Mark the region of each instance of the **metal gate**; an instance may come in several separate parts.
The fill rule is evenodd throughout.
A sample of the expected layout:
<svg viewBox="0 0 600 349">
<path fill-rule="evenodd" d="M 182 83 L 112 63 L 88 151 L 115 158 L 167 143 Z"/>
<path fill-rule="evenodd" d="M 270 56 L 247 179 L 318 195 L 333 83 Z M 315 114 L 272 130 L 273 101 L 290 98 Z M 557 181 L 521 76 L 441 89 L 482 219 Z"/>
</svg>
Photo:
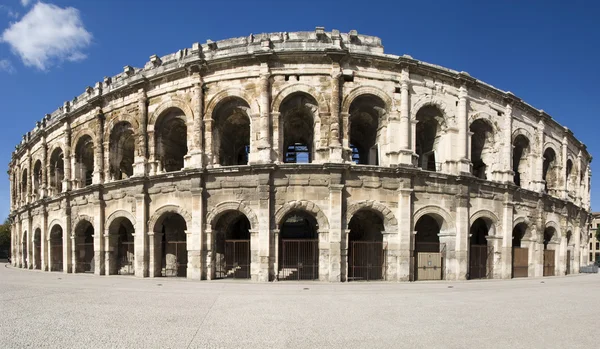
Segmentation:
<svg viewBox="0 0 600 349">
<path fill-rule="evenodd" d="M 278 276 L 278 280 L 313 280 L 318 279 L 318 239 L 282 239 L 280 247 L 280 256 Z"/>
<path fill-rule="evenodd" d="M 78 243 L 76 246 L 77 256 L 76 267 L 76 271 L 79 273 L 89 272 L 94 273 L 94 246 L 93 242 L 89 243 Z"/>
<path fill-rule="evenodd" d="M 246 279 L 250 278 L 250 240 L 225 240 L 224 243 L 225 249 L 224 254 L 218 254 L 217 257 L 219 259 L 216 264 L 216 278 L 223 278 Z"/>
<path fill-rule="evenodd" d="M 134 275 L 135 271 L 134 264 L 135 257 L 134 252 L 134 242 L 120 242 L 119 247 L 119 253 L 118 264 L 119 262 L 117 273 L 120 275 Z"/>
<path fill-rule="evenodd" d="M 543 272 L 543 276 L 554 276 L 555 274 L 555 251 L 553 250 L 544 250 L 544 258 L 543 267 L 544 265 Z"/>
<path fill-rule="evenodd" d="M 375 242 L 353 241 L 349 247 L 349 260 L 348 281 L 353 281 L 362 280 L 366 281 L 375 280 L 385 280 L 387 265 L 386 261 L 387 251 L 387 245 L 382 242 Z"/>
<path fill-rule="evenodd" d="M 513 278 L 528 277 L 528 248 L 513 247 L 513 251 L 512 275 Z"/>
<path fill-rule="evenodd" d="M 566 263 L 566 267 L 565 274 L 568 275 L 570 274 L 571 264 L 571 251 L 569 250 L 567 250 Z"/>
<path fill-rule="evenodd" d="M 186 241 L 168 241 L 163 243 L 162 270 L 162 276 L 169 277 L 187 277 L 187 248 Z"/>
<path fill-rule="evenodd" d="M 485 245 L 471 245 L 469 252 L 469 274 L 468 279 L 477 279 L 490 278 L 492 274 L 493 260 L 493 247 Z"/>
<path fill-rule="evenodd" d="M 63 248 L 62 241 L 61 243 L 55 244 L 51 244 L 50 247 L 51 256 L 50 271 L 64 271 L 63 266 Z"/>
<path fill-rule="evenodd" d="M 416 261 L 416 276 L 415 280 L 443 280 L 443 273 L 445 249 L 445 244 L 437 243 L 416 243 L 415 249 Z"/>
</svg>

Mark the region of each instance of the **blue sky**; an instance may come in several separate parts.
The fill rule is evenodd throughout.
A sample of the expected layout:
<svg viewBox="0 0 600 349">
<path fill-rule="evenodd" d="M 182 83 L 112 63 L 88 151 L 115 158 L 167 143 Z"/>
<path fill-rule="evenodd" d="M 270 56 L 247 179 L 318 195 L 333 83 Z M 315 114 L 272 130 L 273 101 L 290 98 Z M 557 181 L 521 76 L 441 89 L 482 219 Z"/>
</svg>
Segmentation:
<svg viewBox="0 0 600 349">
<path fill-rule="evenodd" d="M 287 31 L 309 31 L 318 26 L 345 32 L 355 28 L 359 33 L 380 36 L 387 53 L 411 55 L 415 58 L 457 70 L 462 70 L 498 88 L 511 91 L 535 107 L 543 109 L 559 122 L 572 130 L 577 138 L 585 143 L 592 155 L 599 153 L 600 143 L 596 128 L 600 103 L 599 70 L 600 42 L 599 1 L 376 1 L 282 1 L 247 1 L 71 0 L 49 0 L 42 3 L 31 0 L 0 0 L 0 117 L 3 121 L 0 140 L 0 163 L 7 169 L 12 151 L 23 135 L 34 127 L 35 122 L 104 77 L 120 73 L 124 65 L 143 66 L 152 54 L 163 55 L 188 47 L 195 43 L 249 35 L 253 33 Z M 9 213 L 9 186 L 6 171 L 0 173 L 0 219 Z M 600 183 L 595 176 L 592 182 L 592 207 L 599 209 Z"/>
</svg>

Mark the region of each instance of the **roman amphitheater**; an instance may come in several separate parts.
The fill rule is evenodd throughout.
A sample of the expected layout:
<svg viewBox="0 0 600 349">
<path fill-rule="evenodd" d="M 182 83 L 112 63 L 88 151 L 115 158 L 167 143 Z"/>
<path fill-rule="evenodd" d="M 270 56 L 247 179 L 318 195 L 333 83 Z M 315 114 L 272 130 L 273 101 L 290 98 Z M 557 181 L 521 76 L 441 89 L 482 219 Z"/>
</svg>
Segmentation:
<svg viewBox="0 0 600 349">
<path fill-rule="evenodd" d="M 185 277 L 196 280 L 235 278 L 264 282 L 280 280 L 364 281 L 375 280 L 399 281 L 529 277 L 576 273 L 588 260 L 590 200 L 590 156 L 585 145 L 543 111 L 529 105 L 510 92 L 502 91 L 467 74 L 402 56 L 385 54 L 380 38 L 317 27 L 315 31 L 271 33 L 198 44 L 163 57 L 153 55 L 143 68 L 126 67 L 119 75 L 105 78 L 39 121 L 15 149 L 10 165 L 13 266 L 53 272 L 133 275 L 137 277 Z"/>
</svg>

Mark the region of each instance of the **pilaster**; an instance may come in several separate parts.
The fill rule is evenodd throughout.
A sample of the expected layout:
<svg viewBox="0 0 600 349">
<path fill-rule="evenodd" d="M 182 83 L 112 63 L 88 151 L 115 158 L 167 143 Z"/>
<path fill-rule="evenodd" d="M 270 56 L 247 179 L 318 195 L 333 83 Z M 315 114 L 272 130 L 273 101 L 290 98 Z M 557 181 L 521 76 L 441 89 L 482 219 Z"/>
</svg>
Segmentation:
<svg viewBox="0 0 600 349">
<path fill-rule="evenodd" d="M 403 68 L 401 75 L 401 90 L 400 113 L 400 144 L 399 163 L 407 165 L 413 165 L 414 148 L 412 140 L 414 133 L 412 130 L 412 124 L 410 118 L 410 77 L 408 68 Z"/>
<path fill-rule="evenodd" d="M 344 185 L 341 181 L 341 173 L 334 173 L 331 177 L 329 188 L 329 245 L 327 246 L 329 258 L 329 276 L 328 280 L 332 282 L 338 282 L 342 281 L 342 272 L 341 267 L 342 263 L 347 263 L 347 260 L 343 262 L 342 259 L 342 221 L 344 204 L 343 199 L 343 195 Z"/>
<path fill-rule="evenodd" d="M 331 94 L 330 109 L 331 113 L 330 117 L 329 132 L 330 137 L 329 142 L 330 151 L 329 158 L 329 162 L 340 163 L 343 161 L 342 154 L 342 145 L 340 141 L 340 89 L 342 73 L 338 62 L 333 62 L 332 71 L 330 80 L 331 86 Z"/>
<path fill-rule="evenodd" d="M 152 227 L 147 227 L 148 217 L 148 197 L 145 192 L 145 187 L 140 187 L 142 193 L 135 195 L 135 218 L 136 216 L 134 241 L 135 277 L 145 277 L 149 276 L 149 271 L 154 272 L 153 265 L 149 265 L 150 263 L 149 259 L 153 259 L 152 251 L 154 251 L 154 246 L 150 237 Z M 153 235 L 155 239 L 157 237 Z M 154 276 L 152 273 L 150 276 Z"/>
<path fill-rule="evenodd" d="M 193 128 L 192 143 L 192 147 L 189 152 L 189 159 L 186 167 L 197 168 L 202 168 L 204 164 L 203 157 L 204 159 L 204 153 L 202 148 L 203 138 L 202 130 L 204 115 L 204 94 L 203 87 L 204 83 L 202 78 L 198 72 L 193 73 L 193 79 L 195 82 L 193 86 L 193 100 L 192 100 L 194 112 Z"/>
<path fill-rule="evenodd" d="M 399 281 L 406 281 L 415 280 L 411 276 L 414 270 L 414 265 L 412 259 L 414 252 L 414 241 L 413 220 L 413 189 L 408 187 L 398 189 L 398 207 L 397 212 L 399 243 L 398 247 L 397 270 L 397 277 Z M 392 249 L 389 245 L 387 249 Z"/>
<path fill-rule="evenodd" d="M 258 239 L 259 245 L 257 249 L 259 260 L 257 265 L 251 261 L 251 277 L 253 281 L 266 282 L 275 279 L 277 269 L 272 269 L 274 265 L 275 255 L 270 253 L 272 241 L 270 232 L 271 224 L 271 210 L 272 206 L 271 197 L 271 173 L 267 171 L 258 174 L 259 179 L 258 193 L 259 203 L 257 215 L 258 219 Z M 251 255 L 255 254 L 255 248 L 251 240 Z"/>
<path fill-rule="evenodd" d="M 204 225 L 204 206 L 202 182 L 200 177 L 192 179 L 191 183 L 192 205 L 192 226 L 188 228 L 188 239 L 187 243 L 188 253 L 188 257 L 187 278 L 198 280 L 202 279 L 203 274 L 202 261 L 203 258 L 202 253 L 202 235 L 202 228 Z"/>
<path fill-rule="evenodd" d="M 104 115 L 101 108 L 96 109 L 96 119 L 97 125 L 96 130 L 97 138 L 95 142 L 94 155 L 94 168 L 92 176 L 92 180 L 93 184 L 102 184 L 104 180 L 104 150 Z"/>
<path fill-rule="evenodd" d="M 471 174 L 471 163 L 468 157 L 469 151 L 468 147 L 469 143 L 469 137 L 468 114 L 467 116 L 468 110 L 467 105 L 468 91 L 466 85 L 463 84 L 459 89 L 457 112 L 458 131 L 457 150 L 457 161 L 458 163 L 457 174 L 467 173 Z"/>
<path fill-rule="evenodd" d="M 137 141 L 136 152 L 134 160 L 134 176 L 143 176 L 147 174 L 148 170 L 148 159 L 147 157 L 149 153 L 148 148 L 148 138 L 149 138 L 147 125 L 148 123 L 148 99 L 144 89 L 138 89 L 138 107 L 140 115 L 140 119 L 139 132 Z"/>
</svg>

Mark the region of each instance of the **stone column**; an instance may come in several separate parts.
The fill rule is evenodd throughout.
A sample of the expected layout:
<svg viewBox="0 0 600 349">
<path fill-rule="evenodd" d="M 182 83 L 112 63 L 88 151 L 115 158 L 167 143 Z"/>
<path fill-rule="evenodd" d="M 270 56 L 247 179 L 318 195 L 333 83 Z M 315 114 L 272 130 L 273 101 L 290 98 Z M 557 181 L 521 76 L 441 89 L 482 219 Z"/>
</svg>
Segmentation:
<svg viewBox="0 0 600 349">
<path fill-rule="evenodd" d="M 102 237 L 101 237 L 104 241 L 104 251 L 99 252 L 104 254 L 104 269 L 106 275 L 112 275 L 116 273 L 114 271 L 116 262 L 115 257 L 114 244 L 111 243 L 111 236 L 108 227 L 105 227 L 104 233 Z"/>
<path fill-rule="evenodd" d="M 93 238 L 94 246 L 94 275 L 103 275 L 108 274 L 105 268 L 104 256 L 103 251 L 107 245 L 104 244 L 105 240 L 103 235 L 105 231 L 104 222 L 105 222 L 104 215 L 104 211 L 103 206 L 97 198 L 94 198 L 98 201 L 94 205 L 94 234 Z"/>
<path fill-rule="evenodd" d="M 398 205 L 397 214 L 399 242 L 397 253 L 397 277 L 399 281 L 410 281 L 415 279 L 411 277 L 414 267 L 411 267 L 414 247 L 413 215 L 413 190 L 408 183 L 402 188 L 398 189 Z M 388 253 L 391 252 L 391 246 L 388 246 Z"/>
<path fill-rule="evenodd" d="M 269 128 L 270 114 L 270 100 L 271 96 L 270 81 L 270 73 L 267 66 L 267 71 L 261 74 L 259 81 L 260 95 L 259 100 L 260 114 L 258 131 L 253 131 L 258 133 L 259 137 L 257 143 L 258 157 L 253 157 L 257 163 L 267 163 L 271 162 L 271 133 Z"/>
<path fill-rule="evenodd" d="M 40 195 L 42 198 L 48 196 L 48 149 L 46 141 L 46 137 L 45 132 L 42 136 L 42 162 L 41 171 L 42 169 L 41 188 Z"/>
<path fill-rule="evenodd" d="M 212 127 L 213 121 L 210 115 L 209 117 L 205 117 L 204 124 L 204 133 L 205 147 L 204 149 L 206 158 L 206 162 L 207 168 L 212 168 L 214 164 L 214 158 L 213 139 L 213 131 Z"/>
<path fill-rule="evenodd" d="M 258 235 L 259 244 L 258 251 L 260 261 L 258 266 L 251 267 L 252 280 L 263 282 L 267 282 L 274 279 L 276 271 L 270 270 L 274 264 L 271 253 L 271 234 L 270 234 L 272 210 L 271 209 L 271 176 L 270 171 L 258 174 L 259 185 L 258 188 L 258 209 L 256 213 L 258 218 Z"/>
<path fill-rule="evenodd" d="M 513 212 L 514 208 L 511 198 L 508 194 L 505 194 L 502 213 L 502 231 L 497 232 L 497 234 L 502 234 L 502 241 L 501 271 L 499 277 L 504 279 L 508 279 L 512 278 L 512 265 L 513 245 L 512 243 L 513 239 L 512 233 L 514 221 L 514 216 Z"/>
<path fill-rule="evenodd" d="M 444 245 L 445 253 L 442 254 L 444 259 L 445 268 L 443 271 L 443 279 L 448 280 L 456 280 L 459 278 L 459 274 L 463 274 L 462 279 L 465 279 L 465 271 L 460 272 L 456 249 L 458 244 L 457 233 L 445 231 L 447 232 L 440 232 L 439 237 L 440 243 Z M 415 263 L 417 261 L 412 261 Z M 414 251 L 414 245 L 413 248 Z"/>
<path fill-rule="evenodd" d="M 204 104 L 203 81 L 199 73 L 193 73 L 193 80 L 196 81 L 193 86 L 193 100 L 192 100 L 194 112 L 192 143 L 192 148 L 189 152 L 190 156 L 189 161 L 189 167 L 196 168 L 202 168 L 204 164 L 203 157 L 204 157 L 202 148 L 203 138 L 202 130 L 204 115 Z"/>
<path fill-rule="evenodd" d="M 576 193 L 577 201 L 580 205 L 582 201 L 582 191 L 581 189 L 582 185 L 581 181 L 582 161 L 582 153 L 580 149 L 577 156 L 577 168 L 576 189 Z"/>
<path fill-rule="evenodd" d="M 72 162 L 71 155 L 71 130 L 69 121 L 67 120 L 65 123 L 65 138 L 64 161 L 64 175 L 63 184 L 62 188 L 64 192 L 71 190 L 71 160 Z"/>
<path fill-rule="evenodd" d="M 513 164 L 512 159 L 513 146 L 512 141 L 512 105 L 510 102 L 506 104 L 505 111 L 504 130 L 502 130 L 503 134 L 503 147 L 504 159 L 503 164 L 504 170 L 502 175 L 501 180 L 507 183 L 514 183 L 514 173 L 512 167 Z"/>
<path fill-rule="evenodd" d="M 74 267 L 74 264 L 72 263 L 74 254 L 72 250 L 73 242 L 72 237 L 71 212 L 68 208 L 63 211 L 64 213 L 63 215 L 65 224 L 62 236 L 63 240 L 63 250 L 62 248 L 63 256 L 63 273 L 70 273 Z M 65 207 L 68 207 L 68 204 L 65 199 L 63 203 Z"/>
<path fill-rule="evenodd" d="M 148 171 L 148 162 L 149 146 L 148 142 L 149 138 L 154 139 L 148 133 L 148 99 L 144 89 L 138 89 L 138 107 L 140 115 L 140 123 L 138 131 L 136 149 L 134 161 L 134 176 L 145 176 Z M 152 156 L 150 160 L 154 160 Z"/>
<path fill-rule="evenodd" d="M 567 159 L 568 161 L 567 144 L 568 144 L 566 135 L 564 135 L 562 140 L 561 151 L 561 156 L 562 162 L 561 160 L 562 171 L 560 171 L 559 179 L 560 177 L 563 181 L 562 192 L 561 197 L 566 200 L 568 199 L 568 183 L 567 176 L 568 174 L 566 173 L 567 169 Z"/>
<path fill-rule="evenodd" d="M 149 277 L 161 277 L 161 260 L 160 256 L 161 252 L 161 244 L 163 233 L 157 233 L 151 231 L 147 233 L 149 240 Z M 136 277 L 137 275 L 137 259 L 136 257 Z"/>
<path fill-rule="evenodd" d="M 403 68 L 401 75 L 401 92 L 400 115 L 400 154 L 399 163 L 407 165 L 413 165 L 413 160 L 414 148 L 412 140 L 414 133 L 411 132 L 412 126 L 410 119 L 410 77 L 408 68 Z"/>
<path fill-rule="evenodd" d="M 531 189 L 542 192 L 544 189 L 545 182 L 543 179 L 543 164 L 544 160 L 543 156 L 544 152 L 544 122 L 540 119 L 538 123 L 538 127 L 537 129 L 538 133 L 537 138 L 537 152 L 536 163 L 535 177 L 532 182 L 537 184 Z"/>
<path fill-rule="evenodd" d="M 211 225 L 206 225 L 205 233 L 204 237 L 206 242 L 205 245 L 205 253 L 206 279 L 211 280 L 215 279 L 216 275 L 216 268 L 215 261 L 216 257 L 215 252 L 215 237 L 218 233 L 218 231 L 213 231 Z"/>
<path fill-rule="evenodd" d="M 30 148 L 28 148 L 27 151 L 27 160 L 28 174 L 26 192 L 26 199 L 27 203 L 29 203 L 33 202 L 33 170 L 31 152 Z"/>
<path fill-rule="evenodd" d="M 147 148 L 148 154 L 148 163 L 147 170 L 149 175 L 154 175 L 158 173 L 159 169 L 158 162 L 156 158 L 156 136 L 154 130 L 154 125 L 149 125 L 147 129 L 147 134 L 148 144 Z"/>
<path fill-rule="evenodd" d="M 493 259 L 490 261 L 488 261 L 488 265 L 491 265 L 492 270 L 488 272 L 493 279 L 499 279 L 503 278 L 503 272 L 504 274 L 503 265 L 502 255 L 503 249 L 503 237 L 498 235 L 493 236 L 487 236 L 487 245 L 489 250 L 491 248 L 493 252 L 491 256 L 487 257 Z"/>
<path fill-rule="evenodd" d="M 134 247 L 135 273 L 135 277 L 147 277 L 149 274 L 149 269 L 151 273 L 154 272 L 153 266 L 149 260 L 153 258 L 152 252 L 154 248 L 153 241 L 150 234 L 155 227 L 148 227 L 148 196 L 144 192 L 143 186 L 140 186 L 140 190 L 141 194 L 137 194 L 135 198 L 136 206 L 135 214 L 136 218 L 135 226 Z M 153 238 L 157 238 L 156 233 Z M 159 237 L 159 242 L 161 241 Z M 150 247 L 150 252 L 148 251 Z M 152 274 L 151 277 L 155 275 Z"/>
<path fill-rule="evenodd" d="M 333 64 L 330 82 L 331 86 L 330 117 L 330 123 L 329 128 L 330 132 L 329 147 L 330 147 L 329 162 L 341 163 L 343 161 L 342 156 L 342 148 L 340 140 L 340 97 L 340 89 L 342 72 L 341 72 L 339 64 L 335 63 Z"/>
<path fill-rule="evenodd" d="M 272 270 L 270 272 L 272 275 L 272 280 L 278 280 L 279 276 L 279 239 L 280 229 L 274 229 L 270 231 L 271 235 L 271 241 L 270 239 L 271 246 L 270 250 L 271 260 L 270 262 L 272 266 Z"/>
<path fill-rule="evenodd" d="M 34 261 L 34 253 L 33 242 L 32 223 L 32 219 L 31 212 L 27 211 L 26 219 L 27 219 L 26 223 L 27 231 L 27 239 L 26 243 L 27 249 L 27 256 L 26 256 L 28 260 L 27 267 L 29 269 L 33 269 Z"/>
<path fill-rule="evenodd" d="M 69 237 L 71 241 L 71 247 L 70 251 L 71 263 L 72 270 L 70 272 L 75 273 L 79 272 L 77 262 L 77 237 L 73 231 L 73 233 L 69 235 Z"/>
<path fill-rule="evenodd" d="M 573 273 L 579 273 L 580 266 L 581 244 L 581 228 L 579 224 L 578 224 L 574 227 L 573 238 L 573 243 L 574 243 L 572 259 L 571 267 L 573 271 Z M 579 217 L 577 219 L 579 222 Z"/>
<path fill-rule="evenodd" d="M 456 279 L 462 280 L 466 279 L 469 265 L 468 264 L 469 242 L 470 229 L 469 198 L 468 187 L 463 185 L 463 192 L 455 197 L 456 209 L 456 243 L 455 247 L 456 259 L 456 266 L 455 275 Z M 450 251 L 447 247 L 447 253 Z M 447 266 L 451 266 L 450 262 Z"/>
<path fill-rule="evenodd" d="M 465 85 L 462 85 L 459 90 L 457 113 L 458 127 L 458 138 L 456 150 L 457 149 L 458 173 L 471 173 L 471 163 L 468 157 L 469 151 L 468 144 L 469 146 L 469 134 L 467 102 L 468 91 Z"/>
<path fill-rule="evenodd" d="M 328 251 L 329 257 L 328 264 L 329 262 L 329 273 L 328 281 L 334 282 L 338 282 L 342 281 L 341 270 L 342 258 L 341 254 L 342 244 L 342 219 L 345 206 L 343 198 L 343 192 L 344 186 L 341 182 L 342 177 L 341 173 L 332 173 L 329 188 L 329 243 L 326 247 Z"/>
<path fill-rule="evenodd" d="M 188 253 L 188 257 L 187 278 L 192 279 L 201 280 L 203 268 L 202 263 L 202 242 L 202 228 L 204 225 L 204 210 L 203 191 L 201 179 L 200 177 L 191 179 L 192 207 L 192 226 L 188 228 L 188 239 L 187 243 Z"/>
<path fill-rule="evenodd" d="M 49 233 L 47 229 L 48 223 L 46 207 L 44 207 L 42 224 L 40 228 L 41 230 L 40 238 L 41 262 L 41 271 L 49 271 L 49 266 L 50 264 L 48 247 L 47 240 Z"/>
<path fill-rule="evenodd" d="M 102 109 L 98 108 L 96 112 L 96 117 L 97 125 L 96 130 L 97 138 L 95 142 L 95 150 L 94 168 L 92 176 L 92 184 L 102 184 L 104 179 L 103 177 L 104 173 L 104 153 L 103 149 L 104 145 L 104 115 Z M 97 235 L 101 236 L 101 232 Z"/>
</svg>

